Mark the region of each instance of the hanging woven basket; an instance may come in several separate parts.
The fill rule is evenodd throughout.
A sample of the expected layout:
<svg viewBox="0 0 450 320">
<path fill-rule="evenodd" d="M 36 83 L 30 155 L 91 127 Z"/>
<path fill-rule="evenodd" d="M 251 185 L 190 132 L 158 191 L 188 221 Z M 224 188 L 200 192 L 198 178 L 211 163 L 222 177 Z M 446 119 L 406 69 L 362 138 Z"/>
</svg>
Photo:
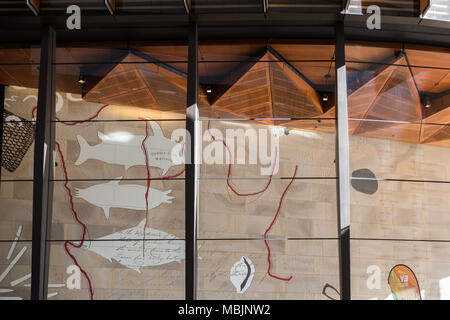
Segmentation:
<svg viewBox="0 0 450 320">
<path fill-rule="evenodd" d="M 4 121 L 3 128 L 2 161 L 2 167 L 10 172 L 14 172 L 18 168 L 34 139 L 35 124 L 4 109 L 3 123 Z"/>
</svg>

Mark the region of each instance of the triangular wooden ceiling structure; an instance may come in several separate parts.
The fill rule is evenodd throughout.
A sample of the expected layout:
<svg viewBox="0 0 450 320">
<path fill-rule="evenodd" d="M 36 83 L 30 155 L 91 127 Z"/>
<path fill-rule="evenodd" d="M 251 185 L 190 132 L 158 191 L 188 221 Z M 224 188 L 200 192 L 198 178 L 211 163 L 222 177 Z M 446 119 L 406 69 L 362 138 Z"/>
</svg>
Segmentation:
<svg viewBox="0 0 450 320">
<path fill-rule="evenodd" d="M 86 77 L 86 84 L 83 88 L 83 99 L 88 101 L 105 103 L 118 105 L 150 108 L 155 110 L 185 113 L 186 107 L 187 75 L 171 66 L 159 62 L 151 57 L 144 54 L 130 52 L 112 65 L 107 65 L 98 70 L 87 72 L 90 75 Z M 199 107 L 203 109 L 209 108 L 203 88 L 199 87 L 200 97 Z"/>
<path fill-rule="evenodd" d="M 435 108 L 440 108 L 443 109 L 425 118 L 424 122 L 427 124 L 423 126 L 422 125 L 421 136 L 420 138 L 422 143 L 441 146 L 450 147 L 450 92 L 447 92 L 446 94 L 431 101 L 431 106 Z"/>
<path fill-rule="evenodd" d="M 450 102 L 438 98 L 432 111 L 426 113 L 420 93 L 414 81 L 414 77 L 408 67 L 408 61 L 405 54 L 399 53 L 396 58 L 386 61 L 373 70 L 366 70 L 358 74 L 355 81 L 349 81 L 348 109 L 349 125 L 349 134 L 375 138 L 396 140 L 410 143 L 433 144 L 439 144 L 443 146 L 450 146 L 450 131 L 447 125 L 429 125 L 433 123 L 440 124 L 450 123 Z M 328 112 L 330 116 L 335 116 L 334 107 Z"/>
<path fill-rule="evenodd" d="M 370 135 L 370 132 L 386 129 L 386 138 L 392 134 L 388 128 L 395 126 L 396 122 L 416 122 L 420 123 L 422 119 L 422 105 L 419 93 L 408 68 L 404 67 L 407 62 L 405 57 L 401 55 L 390 65 L 379 70 L 372 75 L 370 80 L 350 94 L 348 98 L 348 111 L 350 119 L 362 119 L 362 121 L 354 120 L 349 122 L 349 133 L 357 135 Z"/>
<path fill-rule="evenodd" d="M 326 131 L 334 131 L 334 121 L 327 121 L 317 126 L 318 120 L 297 120 L 301 119 L 312 119 L 335 118 L 334 109 L 322 100 L 318 87 L 280 56 L 273 48 L 267 46 L 257 54 L 257 58 L 242 62 L 216 84 L 200 87 L 200 101 L 199 106 L 203 117 L 219 117 L 227 116 L 261 120 L 266 123 Z M 413 143 L 420 143 L 450 146 L 450 126 L 421 125 L 421 123 L 450 123 L 450 108 L 447 100 L 438 110 L 432 113 L 423 108 L 419 91 L 409 68 L 405 67 L 408 63 L 406 55 L 402 51 L 394 57 L 372 68 L 358 72 L 353 81 L 350 76 L 348 101 L 349 111 L 349 134 L 376 138 L 396 140 Z M 185 74 L 150 57 L 137 52 L 130 51 L 115 64 L 92 73 L 83 94 L 83 98 L 89 101 L 149 108 L 162 111 L 185 112 L 186 104 L 187 79 Z M 206 93 L 204 87 L 210 87 L 212 93 Z"/>
<path fill-rule="evenodd" d="M 258 59 L 243 63 L 227 77 L 222 80 L 223 84 L 215 86 L 212 91 L 217 93 L 210 100 L 213 109 L 223 111 L 243 118 L 258 119 L 268 118 L 273 120 L 261 120 L 267 123 L 281 124 L 291 120 L 289 118 L 313 118 L 323 114 L 320 94 L 314 89 L 309 81 L 291 66 L 277 57 L 275 53 L 265 49 Z"/>
</svg>

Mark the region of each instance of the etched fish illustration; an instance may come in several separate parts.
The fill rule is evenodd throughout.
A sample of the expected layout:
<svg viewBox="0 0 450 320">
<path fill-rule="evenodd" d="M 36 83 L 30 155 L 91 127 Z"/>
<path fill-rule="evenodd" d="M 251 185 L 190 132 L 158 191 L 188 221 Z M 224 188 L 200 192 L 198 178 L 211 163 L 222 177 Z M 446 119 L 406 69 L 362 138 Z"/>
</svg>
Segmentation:
<svg viewBox="0 0 450 320">
<path fill-rule="evenodd" d="M 145 236 L 145 240 L 150 240 L 154 239 L 154 241 L 146 241 L 143 252 L 143 241 L 138 239 L 143 239 L 143 233 L 145 222 L 145 218 L 137 226 L 127 229 L 96 239 L 85 244 L 88 250 L 92 251 L 102 256 L 112 262 L 113 259 L 126 267 L 134 270 L 140 273 L 140 268 L 145 267 L 162 265 L 176 261 L 180 263 L 185 257 L 185 242 L 174 235 L 148 227 L 146 227 Z"/>
<path fill-rule="evenodd" d="M 139 210 L 146 210 L 146 203 L 145 199 L 146 187 L 141 185 L 131 184 L 119 184 L 119 183 L 123 176 L 120 176 L 106 183 L 91 186 L 84 189 L 79 188 L 75 188 L 75 197 L 81 198 L 94 205 L 100 207 L 104 210 L 105 217 L 109 220 L 109 214 L 110 208 L 121 208 Z M 172 203 L 172 201 L 175 197 L 169 195 L 172 190 L 162 191 L 153 188 L 149 188 L 148 198 L 148 209 L 152 209 L 159 206 L 162 203 Z"/>
<path fill-rule="evenodd" d="M 145 137 L 144 135 L 133 135 L 131 134 L 119 136 L 112 134 L 108 136 L 98 131 L 98 136 L 102 142 L 96 145 L 90 146 L 82 136 L 76 135 L 80 146 L 80 154 L 74 165 L 80 165 L 89 159 L 96 159 L 111 164 L 125 165 L 125 169 L 138 165 L 145 165 L 145 155 L 142 149 L 142 142 Z M 154 121 L 149 121 L 153 132 L 153 136 L 148 136 L 145 144 L 148 154 L 149 166 L 162 169 L 162 175 L 165 175 L 170 167 L 176 164 L 184 163 L 181 144 L 165 137 L 158 123 Z M 180 150 L 180 153 L 172 152 L 172 150 Z M 178 147 L 178 149 L 173 148 Z"/>
<path fill-rule="evenodd" d="M 252 262 L 248 257 L 242 256 L 240 260 L 235 263 L 232 267 L 230 271 L 230 280 L 235 287 L 238 293 L 243 293 L 250 287 L 255 271 L 254 266 Z"/>
</svg>

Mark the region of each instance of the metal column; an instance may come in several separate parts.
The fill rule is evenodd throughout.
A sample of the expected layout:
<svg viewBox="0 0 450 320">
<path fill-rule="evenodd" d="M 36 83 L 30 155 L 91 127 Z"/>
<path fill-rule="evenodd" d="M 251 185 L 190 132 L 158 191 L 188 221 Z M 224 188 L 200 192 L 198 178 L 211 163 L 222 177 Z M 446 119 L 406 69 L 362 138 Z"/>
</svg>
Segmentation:
<svg viewBox="0 0 450 320">
<path fill-rule="evenodd" d="M 47 299 L 48 266 L 49 260 L 49 246 L 46 240 L 50 233 L 52 210 L 53 185 L 51 182 L 53 178 L 53 165 L 54 161 L 53 156 L 55 148 L 54 129 L 55 125 L 53 121 L 55 109 L 55 67 L 53 63 L 55 56 L 56 35 L 54 30 L 49 26 L 44 28 L 41 48 L 39 86 L 37 115 L 35 137 L 34 164 L 33 201 L 32 238 L 32 264 L 31 287 L 31 300 L 43 300 Z"/>
<path fill-rule="evenodd" d="M 0 180 L 1 178 L 2 163 L 3 147 L 3 127 L 4 123 L 3 121 L 4 115 L 4 111 L 5 103 L 4 105 L 5 95 L 5 87 L 4 85 L 0 85 L 0 116 L 1 120 L 0 125 Z"/>
<path fill-rule="evenodd" d="M 340 274 L 340 292 L 342 300 L 350 300 L 351 296 L 350 273 L 350 179 L 349 156 L 348 116 L 347 99 L 347 87 L 345 57 L 345 50 L 344 27 L 343 22 L 339 22 L 336 26 L 335 59 L 336 85 L 336 114 L 337 118 L 336 129 L 336 168 L 338 179 L 337 193 L 338 209 L 339 258 Z"/>
<path fill-rule="evenodd" d="M 187 139 L 186 158 L 185 185 L 185 246 L 186 250 L 185 269 L 185 296 L 186 300 L 195 300 L 197 295 L 197 225 L 198 203 L 198 193 L 199 155 L 199 144 L 197 140 L 202 136 L 199 130 L 198 93 L 198 59 L 197 55 L 198 49 L 198 31 L 196 22 L 190 22 L 189 29 L 188 70 L 187 93 L 186 126 L 187 133 L 191 138 Z"/>
</svg>

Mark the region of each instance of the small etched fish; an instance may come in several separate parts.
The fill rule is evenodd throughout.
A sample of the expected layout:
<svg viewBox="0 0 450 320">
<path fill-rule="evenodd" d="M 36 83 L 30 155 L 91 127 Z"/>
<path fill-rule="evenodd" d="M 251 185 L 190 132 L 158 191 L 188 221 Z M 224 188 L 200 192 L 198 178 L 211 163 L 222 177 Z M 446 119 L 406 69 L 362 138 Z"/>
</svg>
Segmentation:
<svg viewBox="0 0 450 320">
<path fill-rule="evenodd" d="M 75 188 L 75 197 L 81 198 L 94 205 L 100 207 L 104 210 L 105 217 L 109 220 L 109 214 L 110 208 L 121 208 L 139 210 L 146 210 L 146 203 L 145 199 L 146 187 L 141 185 L 133 184 L 119 184 L 119 183 L 123 176 L 120 176 L 106 183 L 94 185 L 83 189 L 79 188 Z M 153 188 L 149 188 L 148 198 L 148 209 L 152 209 L 159 206 L 162 203 L 172 203 L 172 201 L 175 197 L 169 195 L 172 190 L 162 191 Z"/>
<path fill-rule="evenodd" d="M 240 260 L 235 263 L 232 267 L 230 271 L 230 280 L 235 287 L 238 293 L 243 293 L 250 287 L 255 271 L 254 266 L 252 262 L 248 257 L 242 256 Z"/>
<path fill-rule="evenodd" d="M 176 261 L 180 263 L 185 257 L 185 242 L 174 235 L 148 227 L 145 228 L 145 245 L 143 254 L 143 238 L 144 226 L 146 222 L 144 218 L 137 226 L 114 233 L 91 241 L 87 241 L 85 245 L 87 249 L 100 255 L 112 262 L 113 259 L 126 267 L 134 270 L 140 273 L 140 268 L 145 267 L 163 265 Z"/>
<path fill-rule="evenodd" d="M 74 165 L 80 165 L 89 159 L 96 159 L 106 163 L 124 165 L 126 170 L 133 166 L 146 164 L 145 159 L 145 155 L 142 149 L 142 142 L 146 136 L 142 135 L 123 134 L 121 137 L 113 134 L 108 135 L 98 132 L 101 143 L 91 146 L 87 142 L 82 136 L 76 135 L 80 146 L 80 154 Z M 176 164 L 180 164 L 184 162 L 181 144 L 165 137 L 158 123 L 154 121 L 149 121 L 154 135 L 147 137 L 145 144 L 148 154 L 149 166 L 162 169 L 162 175 L 166 174 L 170 167 Z M 180 150 L 180 155 L 172 150 Z"/>
</svg>

